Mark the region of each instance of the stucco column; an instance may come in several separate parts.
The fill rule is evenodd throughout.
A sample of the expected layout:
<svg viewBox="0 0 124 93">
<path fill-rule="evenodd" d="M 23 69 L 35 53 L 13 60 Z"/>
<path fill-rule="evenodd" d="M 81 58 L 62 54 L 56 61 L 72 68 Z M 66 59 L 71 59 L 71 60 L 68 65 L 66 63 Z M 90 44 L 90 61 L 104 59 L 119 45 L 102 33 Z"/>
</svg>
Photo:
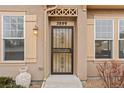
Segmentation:
<svg viewBox="0 0 124 93">
<path fill-rule="evenodd" d="M 47 12 L 44 8 L 44 63 L 43 61 L 44 65 L 44 79 L 46 80 L 49 74 L 49 67 L 47 66 L 51 65 L 49 63 L 49 31 L 48 27 L 49 29 L 48 23 L 48 19 Z"/>
<path fill-rule="evenodd" d="M 50 47 L 50 43 L 51 37 L 50 38 L 50 33 L 49 29 L 50 31 L 49 26 L 49 17 L 47 13 L 47 12 L 57 8 L 57 5 L 54 7 L 46 9 L 48 8 L 45 6 L 44 11 L 44 79 L 45 81 L 50 74 L 51 72 L 51 67 L 50 67 L 51 65 L 50 61 L 51 63 L 51 58 L 50 60 L 51 56 L 51 54 L 50 50 L 51 52 Z"/>
<path fill-rule="evenodd" d="M 87 62 L 86 57 L 87 59 L 87 53 L 86 48 L 87 50 L 86 46 L 87 48 L 86 44 L 88 43 L 86 39 L 86 34 L 87 28 L 86 30 L 87 22 L 87 15 L 86 6 L 83 6 L 83 9 L 81 6 L 78 10 L 78 14 L 77 23 L 77 73 L 78 77 L 82 80 L 86 80 L 87 78 Z"/>
</svg>

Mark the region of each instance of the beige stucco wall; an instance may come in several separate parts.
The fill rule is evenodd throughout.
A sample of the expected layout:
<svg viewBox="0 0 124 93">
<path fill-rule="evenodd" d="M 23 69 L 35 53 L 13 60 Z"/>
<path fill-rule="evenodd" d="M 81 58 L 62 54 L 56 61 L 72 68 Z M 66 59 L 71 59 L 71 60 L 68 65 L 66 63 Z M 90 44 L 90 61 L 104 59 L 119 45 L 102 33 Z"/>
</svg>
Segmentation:
<svg viewBox="0 0 124 93">
<path fill-rule="evenodd" d="M 50 21 L 48 16 L 44 17 L 44 13 L 45 6 L 0 6 L 0 12 L 24 12 L 26 15 L 35 15 L 37 20 L 36 19 L 36 24 L 38 27 L 38 33 L 36 45 L 36 62 L 30 62 L 26 63 L 29 69 L 28 71 L 30 72 L 32 76 L 32 80 L 42 80 L 44 79 L 44 75 L 49 76 L 51 73 L 51 58 L 50 58 L 51 53 L 50 40 L 51 42 L 50 36 L 50 32 L 49 23 Z M 86 44 L 83 43 L 86 43 L 86 22 L 87 12 L 85 11 L 83 11 L 83 7 L 82 6 L 70 5 L 72 6 L 66 5 L 59 5 L 58 8 L 78 8 L 78 16 L 74 18 L 75 27 L 73 28 L 75 29 L 74 36 L 74 73 L 75 74 L 82 80 L 86 80 L 87 76 L 87 72 L 86 51 Z M 0 76 L 9 76 L 15 78 L 15 77 L 19 72 L 19 68 L 25 64 L 23 63 L 5 63 L 1 61 L 0 64 Z M 34 26 L 35 22 L 33 22 L 31 26 L 30 24 L 31 27 Z M 32 41 L 28 41 L 29 44 L 33 42 Z M 45 24 L 46 26 L 46 31 L 48 32 L 45 32 Z M 74 19 L 70 17 L 69 17 L 68 19 Z M 46 23 L 44 23 L 44 21 L 46 18 Z M 46 39 L 48 41 L 45 41 L 45 37 Z M 34 16 L 30 17 L 32 18 Z M 31 30 L 30 27 L 29 30 Z M 32 53 L 31 56 L 33 55 Z M 86 8 L 85 6 L 84 8 Z M 48 47 L 45 47 L 46 46 Z M 44 74 L 45 73 L 47 74 Z"/>
<path fill-rule="evenodd" d="M 87 55 L 86 50 L 87 52 L 86 47 L 86 31 L 87 15 L 86 6 L 82 7 L 83 6 L 71 6 L 73 5 L 69 6 L 65 5 L 65 6 L 60 5 L 56 7 L 59 8 L 77 8 L 78 10 L 78 16 L 76 17 L 70 17 L 72 16 L 67 17 L 61 16 L 61 18 L 55 16 L 51 18 L 50 16 L 49 19 L 46 20 L 49 22 L 54 20 L 59 21 L 73 21 L 75 23 L 74 30 L 74 39 L 73 37 L 74 41 L 73 41 L 74 43 L 74 56 L 73 61 L 74 59 L 73 65 L 74 63 L 73 70 L 73 74 L 75 74 L 82 80 L 86 80 L 87 78 L 87 66 L 86 57 Z M 47 76 L 51 74 L 50 61 L 50 44 L 51 44 L 50 41 L 47 41 L 47 45 L 48 47 L 49 46 L 48 48 L 47 46 L 47 55 L 46 58 L 48 59 L 46 63 L 47 63 Z M 49 33 L 50 28 L 47 33 L 48 40 L 50 40 L 50 31 Z M 47 24 L 47 27 L 51 25 Z M 84 9 L 85 11 L 82 10 Z"/>
<path fill-rule="evenodd" d="M 114 23 L 114 34 L 113 49 L 113 58 L 109 60 L 120 60 L 122 62 L 123 65 L 123 60 L 121 60 L 119 59 L 118 55 L 119 57 L 118 52 L 119 54 L 118 43 L 119 43 L 118 40 L 118 21 L 119 19 L 123 19 L 124 18 L 123 15 L 124 15 L 123 10 L 119 9 L 121 10 L 117 9 L 119 10 L 105 9 L 107 10 L 100 9 L 102 10 L 98 9 L 89 9 L 88 11 L 87 26 L 87 63 L 88 61 L 87 71 L 88 77 L 93 76 L 98 76 L 98 72 L 97 71 L 96 66 L 98 63 L 102 63 L 106 61 L 106 59 L 99 60 L 95 59 L 94 50 L 95 50 L 94 47 L 94 18 L 98 19 L 101 18 L 105 19 L 108 18 L 113 19 Z"/>
<path fill-rule="evenodd" d="M 87 46 L 87 42 L 86 44 L 87 40 L 87 37 L 86 39 L 87 33 L 86 34 L 87 30 L 87 23 L 86 25 L 87 21 L 87 11 L 86 6 L 83 6 L 79 8 L 78 11 L 77 27 L 77 74 L 81 80 L 86 80 L 87 78 L 87 59 L 86 61 L 87 57 L 87 47 L 86 49 Z"/>
<path fill-rule="evenodd" d="M 37 43 L 36 41 L 37 47 L 36 51 L 37 55 L 37 62 L 35 62 L 27 63 L 29 70 L 28 70 L 32 75 L 32 80 L 42 80 L 43 78 L 43 56 L 44 58 L 43 51 L 43 36 L 44 38 L 43 33 L 44 33 L 43 30 L 44 32 L 43 27 L 44 27 L 43 18 L 44 20 L 43 15 L 43 7 L 45 6 L 0 6 L 0 12 L 25 12 L 26 15 L 36 15 L 37 19 L 37 23 L 39 30 L 38 29 Z M 0 76 L 9 76 L 15 78 L 15 77 L 19 72 L 19 68 L 25 64 L 23 63 L 8 63 L 0 62 Z M 32 43 L 32 41 L 28 41 L 31 43 Z M 0 23 L 1 25 L 1 20 Z M 1 28 L 0 31 L 1 33 Z M 1 39 L 1 34 L 0 37 Z"/>
<path fill-rule="evenodd" d="M 86 6 L 70 5 L 72 6 L 66 5 L 59 5 L 58 8 L 78 8 L 78 16 L 74 18 L 68 17 L 68 19 L 72 21 L 72 18 L 75 24 L 74 41 L 74 74 L 75 74 L 82 80 L 86 80 L 88 75 L 88 77 L 93 76 L 98 76 L 97 70 L 96 69 L 96 65 L 102 61 L 106 61 L 104 60 L 95 60 L 94 57 L 95 57 L 94 52 L 94 16 L 98 16 L 95 18 L 109 18 L 114 19 L 114 50 L 113 59 L 118 59 L 118 20 L 119 18 L 123 18 L 124 14 L 123 10 L 113 10 L 105 9 L 107 10 L 93 9 L 88 9 L 88 11 Z M 44 29 L 45 25 L 44 20 L 45 20 L 44 15 L 44 6 L 0 6 L 0 12 L 25 12 L 26 15 L 36 15 L 37 19 L 38 33 L 36 45 L 36 54 L 37 54 L 36 58 L 37 62 L 31 62 L 27 63 L 29 70 L 28 70 L 32 75 L 32 80 L 43 80 L 44 76 L 45 69 L 46 67 L 46 77 L 50 75 L 51 73 L 51 48 L 50 30 L 50 26 L 49 22 L 51 21 L 51 18 L 47 16 L 46 17 L 46 28 L 47 32 L 46 33 Z M 0 65 L 0 76 L 9 76 L 15 78 L 15 77 L 19 72 L 19 68 L 25 63 L 3 63 L 1 60 Z M 44 38 L 46 37 L 48 41 L 45 41 Z M 1 31 L 1 24 L 0 26 L 0 33 Z M 0 52 L 2 52 L 1 48 L 0 47 Z M 44 56 L 44 54 L 45 50 L 46 52 Z M 31 40 L 30 43 L 32 43 Z M 1 39 L 1 34 L 0 37 Z M 1 46 L 1 41 L 0 44 Z M 43 45 L 46 44 L 45 46 Z M 43 61 L 45 60 L 46 62 Z M 45 63 L 45 67 L 44 65 Z"/>
</svg>

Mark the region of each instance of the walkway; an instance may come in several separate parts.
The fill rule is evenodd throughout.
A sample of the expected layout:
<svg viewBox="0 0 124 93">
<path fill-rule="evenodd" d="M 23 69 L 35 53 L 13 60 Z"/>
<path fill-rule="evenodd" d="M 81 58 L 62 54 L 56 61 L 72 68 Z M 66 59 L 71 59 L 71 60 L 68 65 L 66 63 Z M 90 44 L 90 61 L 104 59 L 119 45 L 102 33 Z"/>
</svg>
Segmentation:
<svg viewBox="0 0 124 93">
<path fill-rule="evenodd" d="M 78 77 L 74 75 L 51 75 L 51 76 L 47 78 L 49 79 L 47 79 L 44 87 L 47 88 L 82 88 L 82 84 Z"/>
</svg>

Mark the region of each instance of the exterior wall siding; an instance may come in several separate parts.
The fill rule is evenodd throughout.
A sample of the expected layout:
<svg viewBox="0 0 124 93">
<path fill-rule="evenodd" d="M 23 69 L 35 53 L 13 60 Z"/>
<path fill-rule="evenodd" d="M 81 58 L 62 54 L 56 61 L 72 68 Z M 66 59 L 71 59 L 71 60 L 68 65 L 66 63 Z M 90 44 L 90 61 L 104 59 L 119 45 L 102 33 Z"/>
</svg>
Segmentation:
<svg viewBox="0 0 124 93">
<path fill-rule="evenodd" d="M 98 63 L 102 63 L 106 61 L 106 59 L 103 59 L 99 60 L 95 59 L 94 51 L 95 53 L 94 46 L 94 20 L 95 16 L 97 18 L 101 18 L 105 19 L 108 18 L 113 19 L 114 23 L 114 33 L 113 48 L 113 58 L 109 60 L 119 60 L 122 64 L 123 66 L 123 60 L 119 59 L 119 52 L 118 48 L 119 50 L 118 33 L 118 21 L 119 19 L 123 19 L 124 18 L 123 15 L 124 15 L 123 10 L 120 9 L 116 10 L 109 9 L 105 10 L 101 9 L 102 10 L 98 9 L 92 9 L 94 10 L 90 9 L 92 10 L 88 10 L 87 26 L 87 41 L 88 39 L 87 43 L 88 41 L 87 45 L 88 43 L 87 47 L 88 45 L 87 49 L 88 53 L 87 51 L 88 54 L 87 59 L 88 64 L 86 65 L 88 65 L 87 68 L 88 76 L 91 77 L 98 76 L 98 72 L 97 71 L 96 66 Z"/>
<path fill-rule="evenodd" d="M 107 10 L 99 9 L 97 6 L 97 9 L 89 9 L 89 5 L 87 8 L 85 5 L 77 6 L 79 5 L 70 5 L 72 6 L 66 5 L 59 5 L 58 8 L 77 8 L 78 10 L 78 16 L 74 17 L 63 17 L 61 16 L 60 18 L 53 16 L 55 17 L 48 17 L 48 15 L 46 15 L 46 19 L 45 19 L 44 15 L 45 11 L 44 13 L 46 7 L 42 5 L 36 6 L 29 6 L 24 5 L 26 6 L 0 6 L 0 12 L 23 12 L 27 15 L 32 15 L 36 16 L 36 25 L 38 26 L 38 35 L 36 38 L 36 62 L 18 63 L 6 63 L 1 60 L 0 61 L 0 76 L 9 76 L 14 78 L 15 80 L 15 76 L 19 73 L 19 68 L 22 66 L 27 65 L 28 67 L 28 72 L 30 72 L 32 76 L 32 80 L 43 80 L 45 76 L 47 78 L 51 73 L 51 46 L 50 39 L 51 41 L 50 25 L 50 21 L 54 20 L 55 19 L 56 20 L 64 18 L 65 20 L 67 19 L 73 21 L 74 21 L 75 25 L 74 40 L 74 74 L 75 74 L 82 80 L 87 80 L 87 77 L 94 77 L 98 76 L 98 73 L 96 67 L 97 64 L 106 61 L 106 59 L 102 60 L 97 60 L 93 58 L 95 58 L 94 44 L 94 17 L 101 18 L 109 18 L 114 20 L 114 42 L 113 46 L 114 52 L 113 59 L 123 61 L 118 58 L 118 19 L 120 18 L 124 18 L 124 13 L 122 9 L 114 10 L 116 9 L 105 9 Z M 1 36 L 2 28 L 1 13 L 0 15 L 0 38 L 2 38 Z M 46 27 L 47 32 L 45 32 L 45 24 L 47 28 Z M 2 48 L 0 46 L 0 52 L 2 52 Z M 31 26 L 34 26 L 35 24 L 34 22 Z M 32 43 L 32 41 L 30 41 L 27 43 Z M 43 22 L 46 20 L 46 24 Z M 45 38 L 47 38 L 47 41 L 45 41 Z M 44 46 L 45 43 L 47 47 Z M 0 60 L 1 59 L 2 56 L 0 56 Z M 46 52 L 45 54 L 44 56 L 44 52 Z M 33 54 L 32 52 L 31 57 Z M 31 29 L 30 27 L 28 28 Z M 1 46 L 1 41 L 0 44 Z"/>
<path fill-rule="evenodd" d="M 37 57 L 37 62 L 21 63 L 8 63 L 0 62 L 0 76 L 9 76 L 14 78 L 15 80 L 15 77 L 18 73 L 19 75 L 19 68 L 22 66 L 27 65 L 28 67 L 28 73 L 29 71 L 32 75 L 32 80 L 43 80 L 43 56 L 44 58 L 43 51 L 43 36 L 44 38 L 43 33 L 44 33 L 43 30 L 44 25 L 43 21 L 44 21 L 43 15 L 44 11 L 43 8 L 44 10 L 44 6 L 0 6 L 0 12 L 25 12 L 26 15 L 36 15 L 37 19 L 38 30 L 37 43 L 36 42 L 37 46 L 37 55 L 36 59 Z M 0 31 L 1 33 L 1 20 L 0 22 Z M 0 38 L 1 38 L 1 34 L 0 33 Z M 29 42 L 32 43 L 32 41 Z M 1 51 L 1 46 L 0 49 Z"/>
</svg>

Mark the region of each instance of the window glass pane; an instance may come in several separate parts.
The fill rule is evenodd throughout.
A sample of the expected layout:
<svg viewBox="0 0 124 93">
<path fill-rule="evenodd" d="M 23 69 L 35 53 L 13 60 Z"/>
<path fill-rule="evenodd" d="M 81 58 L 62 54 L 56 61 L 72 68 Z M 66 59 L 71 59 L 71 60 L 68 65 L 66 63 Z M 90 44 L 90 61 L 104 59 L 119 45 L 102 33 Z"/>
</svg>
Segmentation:
<svg viewBox="0 0 124 93">
<path fill-rule="evenodd" d="M 16 31 L 17 30 L 16 27 L 17 29 L 16 24 L 11 24 L 11 31 Z"/>
<path fill-rule="evenodd" d="M 124 20 L 120 20 L 119 23 L 119 35 L 121 39 L 124 39 Z"/>
<path fill-rule="evenodd" d="M 3 26 L 3 30 L 6 31 L 7 29 L 7 31 L 11 30 L 11 28 L 10 24 L 4 24 Z"/>
<path fill-rule="evenodd" d="M 4 42 L 4 50 L 5 48 L 4 53 L 5 51 L 4 56 L 4 60 L 24 60 L 24 40 L 22 39 L 18 40 L 20 39 L 5 39 Z"/>
<path fill-rule="evenodd" d="M 98 19 L 94 22 L 96 22 L 95 25 L 96 23 L 95 27 L 96 31 L 95 30 L 96 34 L 96 39 L 100 39 L 105 40 L 105 39 L 112 40 L 113 38 L 113 21 L 111 20 L 98 20 Z"/>
<path fill-rule="evenodd" d="M 19 32 L 18 30 L 17 37 L 23 37 L 23 31 L 20 30 Z"/>
<path fill-rule="evenodd" d="M 9 38 L 14 37 L 12 38 L 16 37 L 15 38 L 19 37 L 23 37 L 24 36 L 23 32 L 24 34 L 24 17 L 22 16 L 5 16 L 3 17 L 5 20 L 5 22 L 2 23 L 4 23 L 3 26 L 3 33 L 4 37 L 11 37 Z M 10 20 L 10 23 L 6 23 L 6 19 L 7 20 Z"/>
<path fill-rule="evenodd" d="M 12 35 L 11 34 L 10 31 L 6 30 L 5 32 L 4 30 L 4 37 L 8 37 Z"/>
<path fill-rule="evenodd" d="M 24 20 L 23 16 L 19 16 L 18 19 L 18 23 L 23 23 L 24 21 Z"/>
<path fill-rule="evenodd" d="M 12 22 L 10 20 L 11 17 L 9 16 L 4 16 L 3 18 L 4 24 Z"/>
<path fill-rule="evenodd" d="M 124 40 L 119 40 L 119 58 L 124 58 Z"/>
<path fill-rule="evenodd" d="M 112 40 L 96 40 L 95 43 L 95 58 L 111 58 L 112 56 Z"/>
<path fill-rule="evenodd" d="M 17 22 L 17 17 L 16 16 L 12 16 L 11 18 L 11 22 L 12 24 L 16 24 Z"/>
<path fill-rule="evenodd" d="M 18 30 L 21 31 L 19 30 L 23 31 L 24 27 L 23 29 L 23 24 L 18 24 Z"/>
</svg>

